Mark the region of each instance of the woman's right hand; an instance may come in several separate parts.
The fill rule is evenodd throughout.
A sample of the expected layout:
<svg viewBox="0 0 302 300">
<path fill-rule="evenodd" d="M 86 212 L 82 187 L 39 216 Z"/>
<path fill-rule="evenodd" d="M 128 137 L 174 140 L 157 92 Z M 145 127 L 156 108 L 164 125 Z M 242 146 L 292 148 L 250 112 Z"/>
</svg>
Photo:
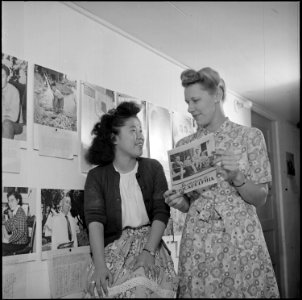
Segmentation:
<svg viewBox="0 0 302 300">
<path fill-rule="evenodd" d="M 187 199 L 185 199 L 184 195 L 181 193 L 174 190 L 167 190 L 164 194 L 165 201 L 169 206 L 179 210 L 182 212 L 186 213 L 188 211 L 189 207 L 189 203 Z"/>
<path fill-rule="evenodd" d="M 94 290 L 95 286 L 97 291 L 99 297 L 102 298 L 104 297 L 103 293 L 103 291 L 107 297 L 108 295 L 108 287 L 112 286 L 113 282 L 113 277 L 106 265 L 99 270 L 95 269 L 90 281 L 89 286 L 89 291 L 90 295 L 94 298 L 95 297 Z"/>
</svg>

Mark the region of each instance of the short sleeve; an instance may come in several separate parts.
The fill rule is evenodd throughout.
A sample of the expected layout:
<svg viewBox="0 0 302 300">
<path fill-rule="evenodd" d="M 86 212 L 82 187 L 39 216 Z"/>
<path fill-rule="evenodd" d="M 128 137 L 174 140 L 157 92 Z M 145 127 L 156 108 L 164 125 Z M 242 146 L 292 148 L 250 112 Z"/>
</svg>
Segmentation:
<svg viewBox="0 0 302 300">
<path fill-rule="evenodd" d="M 250 128 L 247 132 L 247 150 L 249 165 L 249 169 L 247 174 L 250 180 L 257 184 L 260 183 L 266 183 L 272 181 L 270 161 L 269 161 L 266 144 L 263 134 L 258 128 Z"/>
<path fill-rule="evenodd" d="M 90 170 L 87 176 L 84 189 L 84 209 L 85 221 L 88 228 L 89 223 L 94 222 L 99 222 L 105 225 L 107 221 L 105 203 L 102 193 L 101 188 L 101 184 L 96 180 L 97 176 Z"/>
</svg>

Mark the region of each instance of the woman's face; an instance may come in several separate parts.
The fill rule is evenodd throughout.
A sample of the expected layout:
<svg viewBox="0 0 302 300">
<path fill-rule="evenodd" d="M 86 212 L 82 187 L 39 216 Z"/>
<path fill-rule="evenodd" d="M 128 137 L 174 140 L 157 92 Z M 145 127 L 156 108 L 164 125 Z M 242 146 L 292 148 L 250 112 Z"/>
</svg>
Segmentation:
<svg viewBox="0 0 302 300">
<path fill-rule="evenodd" d="M 209 95 L 208 91 L 204 90 L 200 83 L 195 83 L 185 88 L 184 92 L 185 94 L 185 100 L 188 105 L 188 111 L 193 117 L 196 120 L 197 124 L 203 127 L 208 126 L 213 120 L 216 108 L 215 107 L 215 95 Z"/>
<path fill-rule="evenodd" d="M 12 211 L 16 208 L 19 202 L 15 197 L 14 195 L 10 195 L 8 199 L 8 204 L 9 206 Z"/>
<path fill-rule="evenodd" d="M 127 120 L 123 126 L 119 128 L 119 133 L 115 137 L 115 155 L 121 154 L 132 157 L 138 157 L 142 155 L 143 151 L 144 138 L 141 126 L 140 120 L 136 117 L 132 117 Z"/>
</svg>

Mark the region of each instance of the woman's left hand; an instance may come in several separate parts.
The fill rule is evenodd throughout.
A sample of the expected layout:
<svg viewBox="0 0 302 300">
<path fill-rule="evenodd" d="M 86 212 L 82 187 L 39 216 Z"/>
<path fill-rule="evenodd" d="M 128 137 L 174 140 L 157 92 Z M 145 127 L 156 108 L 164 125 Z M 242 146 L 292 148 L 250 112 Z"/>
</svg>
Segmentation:
<svg viewBox="0 0 302 300">
<path fill-rule="evenodd" d="M 143 250 L 139 255 L 135 257 L 133 262 L 132 263 L 131 267 L 132 271 L 134 271 L 140 267 L 143 267 L 145 272 L 146 277 L 148 277 L 148 273 L 150 272 L 152 277 L 155 278 L 157 274 L 155 264 L 155 258 L 148 252 Z"/>
<path fill-rule="evenodd" d="M 217 173 L 222 175 L 222 176 L 225 180 L 230 181 L 237 177 L 238 173 L 240 172 L 239 167 L 239 160 L 241 156 L 241 152 L 235 152 L 220 150 L 216 150 L 215 154 L 215 158 L 213 162 L 217 167 Z"/>
</svg>

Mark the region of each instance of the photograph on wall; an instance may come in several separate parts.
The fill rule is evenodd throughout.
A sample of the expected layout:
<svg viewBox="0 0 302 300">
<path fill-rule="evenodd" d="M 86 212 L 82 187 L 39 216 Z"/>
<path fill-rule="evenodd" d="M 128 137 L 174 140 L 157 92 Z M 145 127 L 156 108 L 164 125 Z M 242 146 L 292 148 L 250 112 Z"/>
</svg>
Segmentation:
<svg viewBox="0 0 302 300">
<path fill-rule="evenodd" d="M 110 109 L 115 108 L 115 97 L 114 92 L 108 89 L 95 85 L 85 82 L 81 82 L 81 155 L 80 159 L 81 165 L 81 172 L 86 173 L 90 170 L 93 166 L 88 163 L 85 158 L 87 151 L 91 144 L 93 137 L 91 134 L 93 128 L 96 123 L 99 122 L 103 114 L 107 113 Z"/>
<path fill-rule="evenodd" d="M 126 101 L 131 101 L 135 102 L 140 105 L 141 109 L 137 116 L 141 122 L 144 139 L 143 153 L 142 156 L 145 157 L 149 157 L 149 145 L 147 119 L 147 102 L 142 100 L 137 99 L 137 98 L 126 95 L 125 94 L 117 93 L 117 95 L 116 99 L 117 103 L 116 106 L 118 106 L 121 102 Z"/>
<path fill-rule="evenodd" d="M 148 125 L 149 131 L 149 143 L 150 157 L 158 160 L 162 164 L 167 176 L 169 170 L 169 166 L 167 152 L 169 150 L 172 148 L 172 139 L 171 116 L 169 110 L 165 108 L 157 106 L 151 103 L 147 103 L 147 110 L 149 126 Z"/>
<path fill-rule="evenodd" d="M 172 188 L 179 192 L 185 193 L 217 183 L 216 170 L 213 164 L 215 147 L 214 134 L 210 134 L 192 142 L 168 151 L 171 183 L 172 183 Z"/>
<path fill-rule="evenodd" d="M 176 146 L 177 142 L 183 138 L 196 132 L 196 128 L 195 122 L 193 118 L 187 115 L 172 111 L 172 130 L 173 148 Z"/>
<path fill-rule="evenodd" d="M 89 245 L 88 232 L 85 222 L 84 211 L 83 207 L 84 203 L 84 190 L 50 189 L 41 189 L 41 201 L 42 223 L 42 251 L 54 250 L 68 248 L 75 248 Z"/>
<path fill-rule="evenodd" d="M 12 187 L 4 186 L 2 190 L 2 256 L 8 256 L 35 253 L 36 251 L 36 189 L 25 187 Z"/>
<path fill-rule="evenodd" d="M 34 122 L 38 124 L 65 130 L 77 131 L 77 109 L 76 92 L 77 86 L 76 81 L 65 74 L 37 65 L 34 65 Z"/>
<path fill-rule="evenodd" d="M 11 55 L 2 53 L 2 138 L 14 140 L 25 141 L 27 140 L 27 84 L 28 64 L 26 61 Z"/>
<path fill-rule="evenodd" d="M 5 173 L 20 173 L 21 167 L 21 152 L 22 150 L 20 149 L 21 145 L 21 141 L 17 141 L 8 139 L 2 139 L 2 172 Z"/>
<path fill-rule="evenodd" d="M 77 141 L 77 81 L 67 75 L 35 64 L 34 69 L 34 149 L 38 149 L 40 155 L 58 157 L 68 159 L 73 159 L 73 154 L 77 154 L 76 139 Z"/>
<path fill-rule="evenodd" d="M 291 176 L 295 176 L 295 169 L 294 158 L 294 154 L 289 152 L 286 152 L 286 160 L 287 170 L 287 174 Z"/>
</svg>

